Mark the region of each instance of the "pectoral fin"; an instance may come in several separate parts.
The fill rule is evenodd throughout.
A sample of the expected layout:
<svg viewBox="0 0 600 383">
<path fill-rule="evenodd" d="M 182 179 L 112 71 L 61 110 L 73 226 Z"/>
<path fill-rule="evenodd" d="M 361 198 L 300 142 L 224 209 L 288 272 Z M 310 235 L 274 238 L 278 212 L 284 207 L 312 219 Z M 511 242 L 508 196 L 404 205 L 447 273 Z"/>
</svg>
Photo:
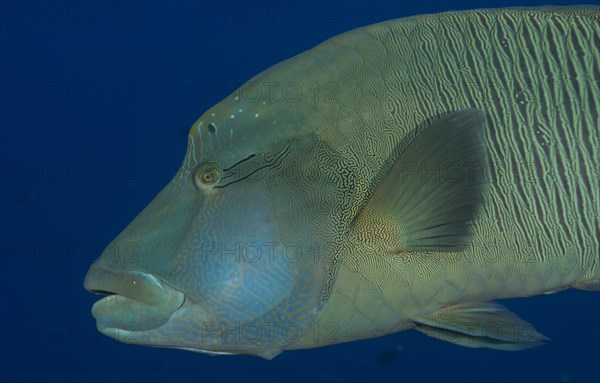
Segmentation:
<svg viewBox="0 0 600 383">
<path fill-rule="evenodd" d="M 488 348 L 513 351 L 539 346 L 550 339 L 539 333 L 530 323 L 523 320 L 500 304 L 494 303 L 470 303 L 457 305 L 414 319 L 417 330 L 437 339 L 472 348 Z"/>
<path fill-rule="evenodd" d="M 368 202 L 353 222 L 352 233 L 359 239 L 390 253 L 413 251 L 458 251 L 467 246 L 471 228 L 476 211 L 482 202 L 484 189 L 481 166 L 487 166 L 482 131 L 485 121 L 485 115 L 477 109 L 465 109 L 444 116 L 421 132 L 400 156 L 379 183 Z"/>
</svg>

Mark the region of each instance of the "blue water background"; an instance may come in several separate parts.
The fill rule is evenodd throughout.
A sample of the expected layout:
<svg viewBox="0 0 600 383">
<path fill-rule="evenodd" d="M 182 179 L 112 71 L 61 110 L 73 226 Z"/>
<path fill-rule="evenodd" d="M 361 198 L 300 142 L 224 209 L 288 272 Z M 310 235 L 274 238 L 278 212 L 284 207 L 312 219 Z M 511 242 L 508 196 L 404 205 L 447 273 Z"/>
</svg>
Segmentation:
<svg viewBox="0 0 600 383">
<path fill-rule="evenodd" d="M 498 1 L 494 3 L 452 0 L 441 2 L 352 1 L 222 2 L 177 1 L 101 2 L 0 2 L 1 149 L 1 226 L 0 313 L 0 382 L 220 382 L 340 382 L 373 381 L 416 382 L 600 382 L 600 294 L 573 290 L 551 295 L 504 301 L 507 306 L 553 340 L 543 347 L 520 352 L 469 349 L 438 341 L 413 331 L 312 350 L 286 352 L 270 362 L 249 356 L 211 357 L 184 351 L 125 345 L 98 334 L 89 308 L 99 298 L 83 290 L 82 281 L 88 266 L 110 242 L 175 174 L 185 153 L 188 127 L 207 109 L 253 75 L 344 31 L 388 19 L 445 10 L 540 4 L 533 2 Z M 552 1 L 567 6 L 569 1 Z"/>
</svg>

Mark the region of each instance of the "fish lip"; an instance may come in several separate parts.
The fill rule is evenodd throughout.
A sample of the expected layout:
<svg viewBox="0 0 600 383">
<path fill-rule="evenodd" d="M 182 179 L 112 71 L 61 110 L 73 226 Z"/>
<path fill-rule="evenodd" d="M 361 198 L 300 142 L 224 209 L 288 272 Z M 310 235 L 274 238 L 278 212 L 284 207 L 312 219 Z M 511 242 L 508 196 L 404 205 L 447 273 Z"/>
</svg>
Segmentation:
<svg viewBox="0 0 600 383">
<path fill-rule="evenodd" d="M 139 309 L 146 309 L 159 308 L 163 305 L 152 305 L 116 294 L 110 295 L 95 302 L 91 309 L 92 315 L 96 320 L 96 328 L 103 334 L 124 342 L 128 342 L 122 339 L 131 338 L 132 334 L 142 333 L 157 329 L 162 326 L 178 311 L 183 307 L 186 300 L 185 295 L 177 291 L 175 292 L 183 296 L 179 303 L 171 307 L 165 307 L 161 323 L 149 326 L 148 324 L 140 323 L 135 320 L 128 321 L 124 323 L 111 314 L 111 310 L 115 308 L 122 313 L 130 303 Z M 105 312 L 108 308 L 109 312 Z"/>
<path fill-rule="evenodd" d="M 96 320 L 96 327 L 103 334 L 127 343 L 134 343 L 130 335 L 141 333 L 159 328 L 166 324 L 175 313 L 179 311 L 187 300 L 185 293 L 161 281 L 149 273 L 129 270 L 113 270 L 95 262 L 90 268 L 84 280 L 84 287 L 90 292 L 102 295 L 108 295 L 94 303 L 91 310 L 93 316 Z"/>
<path fill-rule="evenodd" d="M 109 296 L 99 301 L 105 301 L 105 299 L 115 295 L 138 301 L 144 303 L 153 305 L 163 303 L 168 297 L 167 290 L 164 285 L 155 277 L 151 274 L 139 271 L 131 271 L 127 270 L 123 271 L 110 269 L 95 262 L 88 271 L 84 280 L 84 288 L 89 291 L 95 294 Z"/>
</svg>

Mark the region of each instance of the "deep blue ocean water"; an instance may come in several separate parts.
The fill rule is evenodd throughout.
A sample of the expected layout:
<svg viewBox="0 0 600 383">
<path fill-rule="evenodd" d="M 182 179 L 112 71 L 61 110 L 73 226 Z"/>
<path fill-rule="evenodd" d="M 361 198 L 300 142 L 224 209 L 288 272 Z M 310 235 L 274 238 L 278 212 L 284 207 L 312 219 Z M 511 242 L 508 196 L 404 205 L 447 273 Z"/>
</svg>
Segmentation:
<svg viewBox="0 0 600 383">
<path fill-rule="evenodd" d="M 406 382 L 600 382 L 600 294 L 573 290 L 551 295 L 502 302 L 553 340 L 543 347 L 517 352 L 470 349 L 438 341 L 413 331 L 317 349 L 283 353 L 272 361 L 247 356 L 211 357 L 195 353 L 122 344 L 99 334 L 89 310 L 98 297 L 85 291 L 82 284 L 86 270 L 103 249 L 176 173 L 186 149 L 188 128 L 205 111 L 254 74 L 342 32 L 365 25 L 397 17 L 448 10 L 542 4 L 534 1 L 457 1 L 431 2 L 414 0 L 407 2 L 381 1 L 287 1 L 283 2 L 155 1 L 116 2 L 82 1 L 0 1 L 0 97 L 1 219 L 0 310 L 0 382 L 262 382 L 350 382 L 383 381 Z M 557 5 L 576 4 L 568 1 L 552 1 Z"/>
</svg>

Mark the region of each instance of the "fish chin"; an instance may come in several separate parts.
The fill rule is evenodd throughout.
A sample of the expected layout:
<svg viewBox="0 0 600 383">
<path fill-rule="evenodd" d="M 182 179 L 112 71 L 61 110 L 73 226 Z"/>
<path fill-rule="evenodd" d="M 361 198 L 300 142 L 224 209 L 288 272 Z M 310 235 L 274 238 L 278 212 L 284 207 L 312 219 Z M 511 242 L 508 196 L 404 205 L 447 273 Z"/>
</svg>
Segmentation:
<svg viewBox="0 0 600 383">
<path fill-rule="evenodd" d="M 175 311 L 165 323 L 155 328 L 141 331 L 114 327 L 98 328 L 101 333 L 121 342 L 156 347 L 177 349 L 212 355 L 224 355 L 243 354 L 259 356 L 267 359 L 271 359 L 283 351 L 280 345 L 272 341 L 275 339 L 266 336 L 258 338 L 254 336 L 250 339 L 246 338 L 251 329 L 244 326 L 224 322 L 217 322 L 210 320 L 211 314 L 203 309 L 200 305 L 192 303 L 189 299 L 185 299 L 181 307 Z M 251 325 L 254 330 L 258 325 Z"/>
<path fill-rule="evenodd" d="M 97 321 L 97 330 L 104 335 L 124 343 L 134 344 L 157 347 L 178 348 L 178 336 L 181 336 L 181 332 L 176 331 L 178 326 L 173 326 L 172 318 L 177 315 L 180 310 L 185 311 L 185 307 L 189 306 L 189 301 L 184 298 L 180 306 L 173 310 L 166 309 L 153 311 L 155 322 L 146 322 L 134 321 L 127 323 L 120 322 L 110 315 L 104 316 L 96 310 L 96 305 L 112 305 L 113 312 L 119 312 L 117 308 L 120 303 L 121 298 L 115 298 L 113 302 L 107 301 L 108 297 L 96 303 L 92 309 L 93 314 Z M 148 310 L 139 312 L 133 311 L 131 312 L 139 318 L 143 316 Z M 126 302 L 127 298 L 123 298 L 123 302 Z M 108 303 L 100 303 L 106 300 Z"/>
</svg>

